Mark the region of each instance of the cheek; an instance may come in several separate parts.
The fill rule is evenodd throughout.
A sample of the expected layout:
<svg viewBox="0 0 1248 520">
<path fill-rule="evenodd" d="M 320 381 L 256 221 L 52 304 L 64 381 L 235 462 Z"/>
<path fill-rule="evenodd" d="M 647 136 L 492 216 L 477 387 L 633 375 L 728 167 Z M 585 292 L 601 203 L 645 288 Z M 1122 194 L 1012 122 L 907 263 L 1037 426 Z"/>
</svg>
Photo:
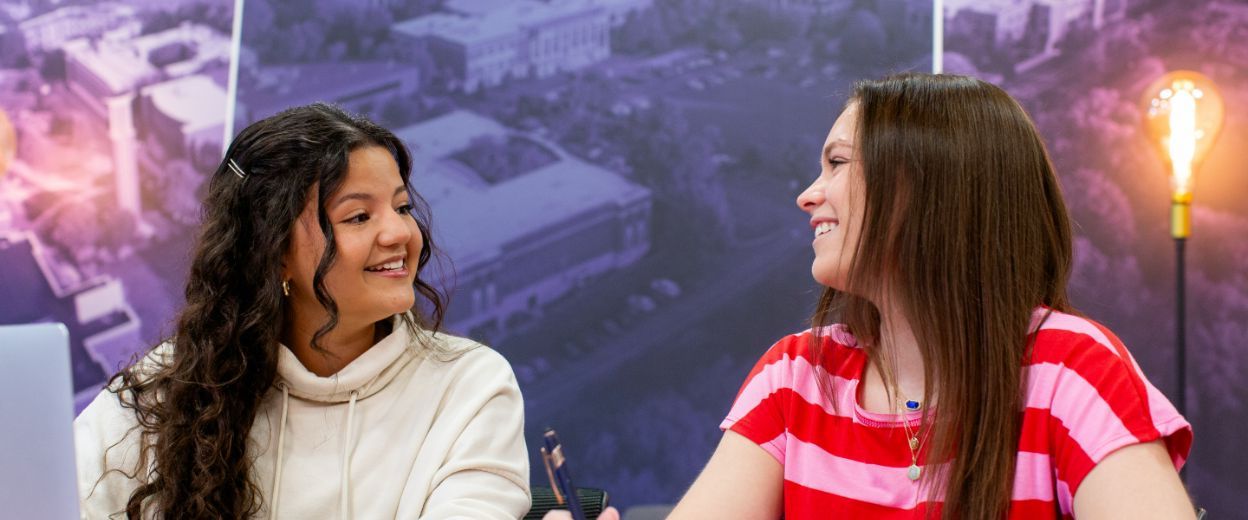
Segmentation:
<svg viewBox="0 0 1248 520">
<path fill-rule="evenodd" d="M 357 292 L 356 288 L 361 282 L 367 256 L 367 248 L 361 253 L 361 248 L 356 245 L 350 236 L 345 236 L 340 233 L 335 237 L 336 245 L 335 258 L 333 264 L 325 273 L 325 279 L 326 285 L 336 299 L 349 299 Z M 313 260 L 312 267 L 314 271 L 320 260 L 320 251 Z"/>
<path fill-rule="evenodd" d="M 348 235 L 337 239 L 337 257 L 334 269 L 341 272 L 362 274 L 370 258 L 371 246 L 371 241 L 365 240 L 361 237 Z"/>
</svg>

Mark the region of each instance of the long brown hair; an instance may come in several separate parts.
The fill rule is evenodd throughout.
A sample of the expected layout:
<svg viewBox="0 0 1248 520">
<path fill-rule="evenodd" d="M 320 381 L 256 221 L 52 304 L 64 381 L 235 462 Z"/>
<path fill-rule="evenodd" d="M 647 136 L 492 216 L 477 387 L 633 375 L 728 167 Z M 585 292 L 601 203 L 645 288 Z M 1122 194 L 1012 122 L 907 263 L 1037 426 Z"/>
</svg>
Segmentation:
<svg viewBox="0 0 1248 520">
<path fill-rule="evenodd" d="M 1024 384 L 1022 370 L 1029 348 L 1031 315 L 1040 306 L 1071 312 L 1066 290 L 1072 261 L 1072 238 L 1067 212 L 1050 159 L 1035 126 L 1020 105 L 999 87 L 963 76 L 908 73 L 855 84 L 850 102 L 858 107 L 857 142 L 863 169 L 865 200 L 859 237 L 845 291 L 825 290 L 812 320 L 817 330 L 839 316 L 877 367 L 891 366 L 880 346 L 881 310 L 862 295 L 886 295 L 910 323 L 924 361 L 926 399 L 938 399 L 937 410 L 928 416 L 928 465 L 933 499 L 943 498 L 943 518 L 1003 518 L 1009 509 L 1020 431 Z M 881 367 L 887 388 L 892 375 Z"/>
<path fill-rule="evenodd" d="M 291 228 L 317 185 L 318 220 L 327 246 L 312 280 L 316 296 L 329 317 L 314 336 L 313 347 L 324 352 L 318 341 L 337 325 L 338 308 L 323 281 L 336 256 L 335 239 L 324 208 L 346 176 L 350 151 L 367 146 L 381 146 L 393 155 L 405 185 L 411 173 L 411 156 L 403 143 L 390 131 L 331 105 L 317 104 L 294 108 L 248 126 L 234 140 L 210 181 L 185 292 L 186 304 L 178 315 L 170 349 L 160 349 L 112 378 L 109 387 L 136 416 L 140 435 L 140 459 L 133 473 L 113 468 L 141 481 L 125 506 L 129 518 L 246 518 L 259 512 L 261 491 L 252 480 L 248 436 L 263 399 L 276 381 L 280 329 L 288 316 L 282 289 L 282 257 L 291 242 Z M 441 323 L 445 296 L 418 276 L 413 289 L 424 299 L 413 320 L 404 315 L 404 325 L 414 330 L 419 325 L 436 332 Z M 417 271 L 435 254 L 427 205 L 409 188 L 414 217 L 424 240 Z"/>
</svg>

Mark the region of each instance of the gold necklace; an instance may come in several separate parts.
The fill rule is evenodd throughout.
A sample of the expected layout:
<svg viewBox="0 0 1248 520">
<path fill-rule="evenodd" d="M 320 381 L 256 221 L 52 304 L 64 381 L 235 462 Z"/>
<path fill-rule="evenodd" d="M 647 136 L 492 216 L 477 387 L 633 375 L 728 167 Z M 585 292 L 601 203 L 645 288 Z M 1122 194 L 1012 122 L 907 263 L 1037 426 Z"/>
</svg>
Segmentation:
<svg viewBox="0 0 1248 520">
<path fill-rule="evenodd" d="M 923 469 L 917 464 L 918 454 L 921 449 L 923 440 L 920 439 L 920 433 L 923 432 L 923 425 L 919 424 L 913 431 L 910 426 L 910 419 L 903 414 L 910 412 L 918 411 L 921 407 L 921 403 L 916 400 L 905 399 L 902 404 L 906 412 L 903 412 L 902 425 L 907 440 L 912 462 L 907 471 L 907 477 L 913 481 L 917 481 L 920 477 Z"/>
</svg>

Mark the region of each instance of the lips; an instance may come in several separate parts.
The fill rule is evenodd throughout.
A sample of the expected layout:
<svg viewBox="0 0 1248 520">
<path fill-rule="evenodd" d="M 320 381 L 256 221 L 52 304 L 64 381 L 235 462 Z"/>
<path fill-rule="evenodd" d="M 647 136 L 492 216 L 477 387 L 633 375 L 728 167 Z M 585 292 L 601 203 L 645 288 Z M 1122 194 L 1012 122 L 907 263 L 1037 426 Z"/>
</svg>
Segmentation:
<svg viewBox="0 0 1248 520">
<path fill-rule="evenodd" d="M 835 219 L 822 219 L 818 220 L 812 220 L 811 224 L 813 229 L 815 238 L 816 238 L 832 231 L 839 225 L 839 221 Z"/>
<path fill-rule="evenodd" d="M 399 256 L 401 257 L 393 257 L 381 263 L 366 267 L 365 270 L 371 272 L 390 272 L 402 270 L 405 266 L 405 257 Z"/>
</svg>

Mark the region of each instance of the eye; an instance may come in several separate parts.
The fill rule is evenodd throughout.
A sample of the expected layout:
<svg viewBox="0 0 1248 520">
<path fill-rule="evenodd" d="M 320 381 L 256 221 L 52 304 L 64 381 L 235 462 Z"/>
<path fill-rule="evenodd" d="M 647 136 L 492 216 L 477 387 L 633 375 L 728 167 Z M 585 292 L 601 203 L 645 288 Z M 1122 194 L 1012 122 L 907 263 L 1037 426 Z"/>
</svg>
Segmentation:
<svg viewBox="0 0 1248 520">
<path fill-rule="evenodd" d="M 343 221 L 344 223 L 353 224 L 362 224 L 368 221 L 370 217 L 367 213 L 359 213 Z"/>
<path fill-rule="evenodd" d="M 396 209 L 399 214 L 404 215 L 409 215 L 413 212 L 413 208 L 411 204 L 405 204 Z"/>
<path fill-rule="evenodd" d="M 848 161 L 842 158 L 838 157 L 830 157 L 827 159 L 831 168 L 835 169 L 839 166 L 847 163 Z"/>
</svg>

